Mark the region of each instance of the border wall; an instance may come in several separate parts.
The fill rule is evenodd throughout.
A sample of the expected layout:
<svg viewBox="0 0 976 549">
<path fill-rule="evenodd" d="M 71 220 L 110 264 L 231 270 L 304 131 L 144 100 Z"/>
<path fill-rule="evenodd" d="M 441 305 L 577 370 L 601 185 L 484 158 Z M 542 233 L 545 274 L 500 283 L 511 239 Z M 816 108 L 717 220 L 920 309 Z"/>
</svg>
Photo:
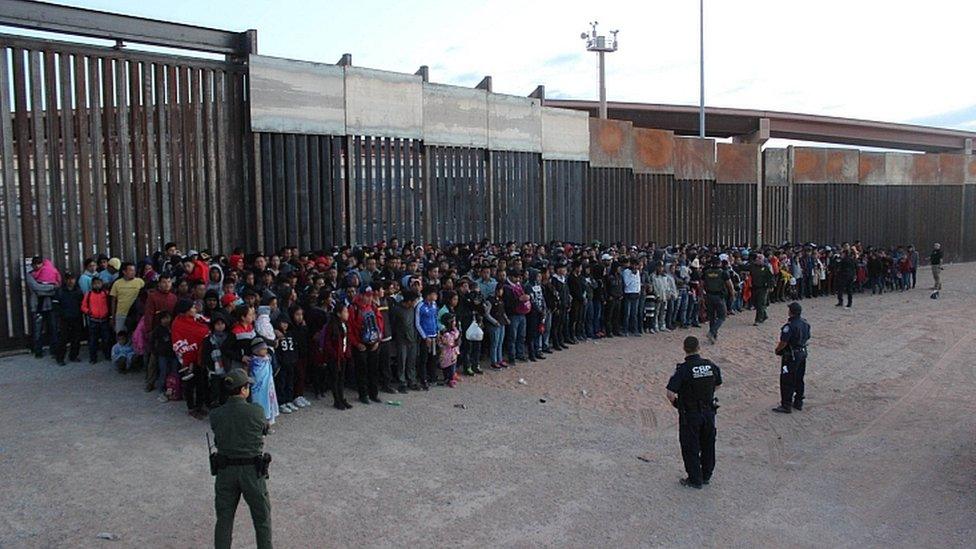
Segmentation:
<svg viewBox="0 0 976 549">
<path fill-rule="evenodd" d="M 396 235 L 402 240 L 454 242 L 483 239 L 748 244 L 793 241 L 831 243 L 858 239 L 875 245 L 944 243 L 948 261 L 976 260 L 976 163 L 970 155 L 860 152 L 852 149 L 801 147 L 779 149 L 677 136 L 669 131 L 633 127 L 628 121 L 590 119 L 585 112 L 547 107 L 541 99 L 492 93 L 489 78 L 475 89 L 428 82 L 424 76 L 253 55 L 210 61 L 0 35 L 0 252 L 4 265 L 0 277 L 0 345 L 28 334 L 23 258 L 44 254 L 64 269 L 79 271 L 83 258 L 99 253 L 139 260 L 172 239 L 182 246 L 226 251 L 235 246 L 268 251 L 287 244 L 306 249 L 373 242 Z"/>
</svg>

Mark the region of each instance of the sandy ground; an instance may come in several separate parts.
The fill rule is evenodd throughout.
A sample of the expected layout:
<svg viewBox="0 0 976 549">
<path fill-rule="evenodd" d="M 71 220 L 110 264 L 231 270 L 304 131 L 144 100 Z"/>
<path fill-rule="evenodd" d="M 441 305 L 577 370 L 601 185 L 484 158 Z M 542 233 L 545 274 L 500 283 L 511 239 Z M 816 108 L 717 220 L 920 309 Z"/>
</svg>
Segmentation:
<svg viewBox="0 0 976 549">
<path fill-rule="evenodd" d="M 785 305 L 771 307 L 772 322 L 755 329 L 748 314 L 729 318 L 719 344 L 704 351 L 722 367 L 726 383 L 720 390 L 718 464 L 712 484 L 701 492 L 682 488 L 675 413 L 663 398 L 663 386 L 681 355 L 680 341 L 689 331 L 577 345 L 543 363 L 486 375 L 459 387 L 403 396 L 403 406 L 371 405 L 340 413 L 317 401 L 312 409 L 283 418 L 266 444 L 275 457 L 270 483 L 276 545 L 281 547 L 502 546 L 620 547 L 643 546 L 924 546 L 971 547 L 976 536 L 976 369 L 970 356 L 976 335 L 971 318 L 976 306 L 976 272 L 970 264 L 947 268 L 942 299 L 930 300 L 927 291 L 856 297 L 854 310 L 836 309 L 829 298 L 803 302 L 813 329 L 806 410 L 787 417 L 769 413 L 778 398 L 774 343 Z M 19 357 L 0 361 L 0 547 L 207 547 L 213 534 L 212 486 L 206 461 L 205 424 L 187 417 L 182 403 L 161 404 L 140 390 L 139 380 L 111 372 L 108 364 L 58 367 L 51 362 Z M 237 547 L 254 546 L 250 520 L 243 503 L 236 522 Z M 99 531 L 117 534 L 118 541 L 97 540 Z"/>
</svg>

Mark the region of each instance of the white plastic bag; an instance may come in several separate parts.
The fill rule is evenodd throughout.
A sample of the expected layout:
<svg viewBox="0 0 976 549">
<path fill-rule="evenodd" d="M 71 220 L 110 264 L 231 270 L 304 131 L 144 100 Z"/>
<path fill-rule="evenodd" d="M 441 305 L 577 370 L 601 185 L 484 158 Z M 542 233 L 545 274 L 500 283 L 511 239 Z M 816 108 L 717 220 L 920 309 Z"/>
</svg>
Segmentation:
<svg viewBox="0 0 976 549">
<path fill-rule="evenodd" d="M 470 325 L 467 329 L 465 333 L 465 338 L 469 341 L 482 341 L 484 338 L 484 333 L 482 329 L 477 322 L 473 320 Z"/>
</svg>

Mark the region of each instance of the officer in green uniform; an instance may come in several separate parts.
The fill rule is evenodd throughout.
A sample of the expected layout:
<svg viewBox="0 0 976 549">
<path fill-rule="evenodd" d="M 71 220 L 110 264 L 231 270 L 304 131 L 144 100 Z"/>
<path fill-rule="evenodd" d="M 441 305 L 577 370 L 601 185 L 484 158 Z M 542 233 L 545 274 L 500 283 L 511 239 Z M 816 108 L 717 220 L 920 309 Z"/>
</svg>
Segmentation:
<svg viewBox="0 0 976 549">
<path fill-rule="evenodd" d="M 753 304 L 756 310 L 755 320 L 753 325 L 756 326 L 764 322 L 768 319 L 767 311 L 768 303 L 768 293 L 773 284 L 773 275 L 768 266 L 766 266 L 763 254 L 757 254 L 749 268 L 750 275 Z"/>
<path fill-rule="evenodd" d="M 735 294 L 729 273 L 722 268 L 721 261 L 718 256 L 713 256 L 709 267 L 702 272 L 702 280 L 705 293 L 705 301 L 707 308 L 709 323 L 709 328 L 707 336 L 710 343 L 714 344 L 718 337 L 718 332 L 726 317 L 726 296 Z"/>
<path fill-rule="evenodd" d="M 235 369 L 227 374 L 224 381 L 228 396 L 227 402 L 210 413 L 211 428 L 214 433 L 217 453 L 211 455 L 211 471 L 215 476 L 215 497 L 216 521 L 213 545 L 218 549 L 230 548 L 235 513 L 242 495 L 250 510 L 255 530 L 257 547 L 263 549 L 272 549 L 271 516 L 271 505 L 266 483 L 268 465 L 271 457 L 263 453 L 263 438 L 267 433 L 268 427 L 263 410 L 260 405 L 247 402 L 252 381 L 242 369 Z"/>
</svg>

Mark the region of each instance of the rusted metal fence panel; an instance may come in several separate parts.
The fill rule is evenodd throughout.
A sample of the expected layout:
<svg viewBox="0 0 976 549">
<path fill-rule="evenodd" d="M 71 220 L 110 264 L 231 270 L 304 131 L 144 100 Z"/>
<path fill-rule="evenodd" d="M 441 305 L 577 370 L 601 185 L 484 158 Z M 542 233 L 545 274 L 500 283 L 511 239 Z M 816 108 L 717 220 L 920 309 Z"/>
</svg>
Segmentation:
<svg viewBox="0 0 976 549">
<path fill-rule="evenodd" d="M 18 339 L 28 334 L 24 316 L 23 258 L 38 255 L 49 257 L 61 269 L 79 272 L 84 258 L 103 253 L 129 260 L 139 259 L 160 248 L 164 241 L 173 240 L 189 247 L 222 249 L 236 239 L 212 222 L 217 213 L 238 219 L 249 196 L 241 122 L 247 101 L 232 90 L 243 90 L 245 67 L 233 63 L 130 51 L 0 34 L 0 153 L 3 257 L 0 341 Z M 216 74 L 225 87 L 210 88 Z M 235 220 L 232 226 L 243 228 L 245 224 Z M 212 116 L 222 110 L 222 120 Z"/>
<path fill-rule="evenodd" d="M 428 147 L 428 153 L 431 160 L 430 175 L 431 210 L 428 215 L 431 225 L 432 237 L 435 242 L 468 242 L 482 239 L 488 235 L 489 216 L 490 212 L 488 190 L 485 183 L 486 169 L 486 151 L 482 149 L 462 147 Z"/>
<path fill-rule="evenodd" d="M 504 241 L 511 240 L 517 241 L 540 240 L 542 236 L 542 213 L 543 201 L 541 181 L 541 159 L 539 154 L 526 152 L 492 151 L 492 189 L 494 209 L 493 214 L 496 240 Z"/>
<path fill-rule="evenodd" d="M 580 243 L 584 237 L 583 214 L 583 192 L 586 162 L 563 160 L 545 160 L 544 165 L 546 180 L 545 198 L 546 238 Z"/>
<path fill-rule="evenodd" d="M 755 240 L 756 212 L 756 184 L 715 184 L 712 191 L 712 230 L 710 242 L 719 244 L 736 245 L 753 244 Z"/>
</svg>

